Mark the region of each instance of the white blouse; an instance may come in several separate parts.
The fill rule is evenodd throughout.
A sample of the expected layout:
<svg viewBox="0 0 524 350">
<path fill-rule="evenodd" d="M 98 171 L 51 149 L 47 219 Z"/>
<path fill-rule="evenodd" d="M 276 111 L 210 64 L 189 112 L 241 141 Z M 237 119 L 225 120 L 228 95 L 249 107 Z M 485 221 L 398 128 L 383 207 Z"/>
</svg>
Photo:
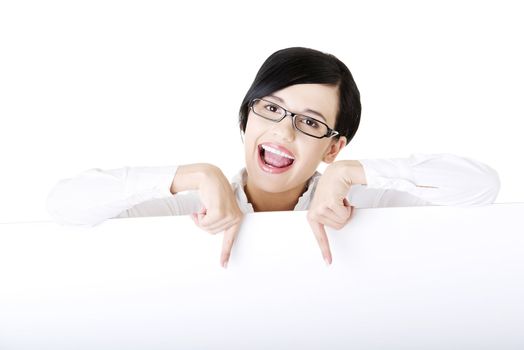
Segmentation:
<svg viewBox="0 0 524 350">
<path fill-rule="evenodd" d="M 407 158 L 377 159 L 367 159 L 359 160 L 364 169 L 367 185 L 352 185 L 347 196 L 348 201 L 356 208 L 392 207 L 434 205 L 463 206 L 476 206 L 494 203 L 500 188 L 500 181 L 497 172 L 485 164 L 475 160 L 446 153 L 440 154 L 413 154 Z M 169 191 L 178 166 L 160 166 L 158 167 L 128 167 L 104 170 L 96 168 L 87 170 L 71 178 L 60 180 L 53 188 L 47 197 L 47 209 L 52 218 L 58 223 L 71 225 L 94 226 L 110 218 L 119 218 L 145 216 L 185 215 L 198 211 L 202 208 L 197 191 L 186 191 L 174 195 Z M 246 171 L 244 167 L 231 181 L 240 209 L 245 213 L 254 212 L 252 205 L 248 202 L 244 189 L 246 182 Z M 309 206 L 321 174 L 317 172 L 309 179 L 307 189 L 299 199 L 294 210 L 307 210 Z"/>
</svg>

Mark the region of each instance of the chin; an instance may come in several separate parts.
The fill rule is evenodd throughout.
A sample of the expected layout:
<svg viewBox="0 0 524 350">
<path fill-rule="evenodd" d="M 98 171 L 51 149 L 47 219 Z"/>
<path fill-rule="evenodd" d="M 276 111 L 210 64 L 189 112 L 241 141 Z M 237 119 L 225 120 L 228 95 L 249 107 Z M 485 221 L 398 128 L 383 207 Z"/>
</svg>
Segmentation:
<svg viewBox="0 0 524 350">
<path fill-rule="evenodd" d="M 290 175 L 292 174 L 286 174 L 285 177 L 281 175 L 276 175 L 263 173 L 256 170 L 253 172 L 246 168 L 247 170 L 249 180 L 253 186 L 262 191 L 269 193 L 280 193 L 288 191 L 293 189 L 305 182 L 307 182 L 307 178 L 306 180 L 293 179 Z"/>
</svg>

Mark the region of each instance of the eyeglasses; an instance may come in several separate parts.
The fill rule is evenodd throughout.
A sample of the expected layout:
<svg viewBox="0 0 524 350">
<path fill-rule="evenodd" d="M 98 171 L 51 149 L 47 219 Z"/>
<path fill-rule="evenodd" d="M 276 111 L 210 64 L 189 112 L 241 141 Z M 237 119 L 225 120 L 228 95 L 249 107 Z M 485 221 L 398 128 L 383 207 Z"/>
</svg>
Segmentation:
<svg viewBox="0 0 524 350">
<path fill-rule="evenodd" d="M 256 115 L 275 122 L 281 122 L 286 116 L 290 115 L 293 121 L 293 125 L 295 129 L 309 136 L 320 139 L 326 137 L 332 137 L 337 135 L 340 133 L 330 128 L 323 122 L 308 116 L 293 113 L 272 102 L 256 98 L 251 101 L 250 107 Z"/>
</svg>

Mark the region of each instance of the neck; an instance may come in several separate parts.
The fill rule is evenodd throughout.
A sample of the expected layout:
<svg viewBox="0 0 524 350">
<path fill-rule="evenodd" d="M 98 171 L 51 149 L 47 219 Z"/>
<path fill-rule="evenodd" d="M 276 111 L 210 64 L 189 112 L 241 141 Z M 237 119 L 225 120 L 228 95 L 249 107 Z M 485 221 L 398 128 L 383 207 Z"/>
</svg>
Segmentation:
<svg viewBox="0 0 524 350">
<path fill-rule="evenodd" d="M 245 192 L 249 202 L 253 207 L 255 212 L 268 211 L 287 211 L 294 210 L 300 196 L 305 192 L 306 188 L 307 182 L 288 191 L 275 193 L 267 192 L 255 187 L 251 182 L 247 181 L 245 188 Z"/>
</svg>

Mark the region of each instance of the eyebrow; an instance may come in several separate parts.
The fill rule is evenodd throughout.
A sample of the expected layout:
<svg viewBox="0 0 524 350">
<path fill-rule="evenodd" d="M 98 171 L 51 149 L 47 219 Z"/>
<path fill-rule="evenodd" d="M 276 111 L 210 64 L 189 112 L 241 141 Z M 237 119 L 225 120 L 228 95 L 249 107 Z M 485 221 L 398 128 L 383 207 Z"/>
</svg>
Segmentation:
<svg viewBox="0 0 524 350">
<path fill-rule="evenodd" d="M 326 122 L 327 122 L 326 118 L 320 113 L 314 110 L 308 108 L 303 111 L 303 113 L 314 114 L 318 115 L 320 117 Z M 285 101 L 281 98 L 277 96 L 273 95 L 267 95 L 268 97 L 272 97 L 280 101 L 280 102 L 285 104 Z"/>
</svg>

